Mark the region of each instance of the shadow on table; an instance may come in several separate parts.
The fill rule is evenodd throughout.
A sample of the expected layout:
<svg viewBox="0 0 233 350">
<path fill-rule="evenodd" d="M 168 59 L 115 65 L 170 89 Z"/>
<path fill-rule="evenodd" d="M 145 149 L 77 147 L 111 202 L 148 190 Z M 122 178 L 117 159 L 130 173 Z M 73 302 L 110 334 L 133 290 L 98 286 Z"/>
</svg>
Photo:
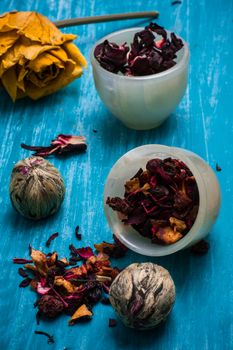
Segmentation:
<svg viewBox="0 0 233 350">
<path fill-rule="evenodd" d="M 120 320 L 117 323 L 117 327 L 113 329 L 112 334 L 117 345 L 119 349 L 129 348 L 136 349 L 144 349 L 151 348 L 159 338 L 163 337 L 167 328 L 171 328 L 174 321 L 172 313 L 170 314 L 166 322 L 161 324 L 156 328 L 148 330 L 144 330 L 142 331 L 128 328 L 126 333 L 126 328 Z"/>
<path fill-rule="evenodd" d="M 106 111 L 98 127 L 98 131 L 105 146 L 110 148 L 120 144 L 123 145 L 127 145 L 129 138 L 134 141 L 135 147 L 141 145 L 145 144 L 145 139 L 147 143 L 162 143 L 162 140 L 166 139 L 166 136 L 174 133 L 177 128 L 178 120 L 178 116 L 174 113 L 169 116 L 165 122 L 158 127 L 150 130 L 136 130 L 127 128 L 125 125 L 110 113 Z"/>
<path fill-rule="evenodd" d="M 65 104 L 66 96 L 71 96 L 76 97 L 76 99 L 80 96 L 79 91 L 77 86 L 72 86 L 72 85 L 64 89 L 62 89 L 50 95 L 44 97 L 37 100 L 33 100 L 28 97 L 21 99 L 17 100 L 13 102 L 8 94 L 4 90 L 0 89 L 0 98 L 1 102 L 0 109 L 0 118 L 5 118 L 3 117 L 9 118 L 9 114 L 15 111 L 17 111 L 16 119 L 18 120 L 20 114 L 27 110 L 30 118 L 33 112 L 33 116 L 35 123 L 41 121 L 41 113 L 37 113 L 47 107 L 48 105 L 52 105 L 54 110 L 58 109 L 58 108 L 63 106 L 63 100 Z M 35 119 L 38 115 L 38 120 Z"/>
<path fill-rule="evenodd" d="M 15 232 L 20 231 L 22 235 L 23 234 L 28 237 L 28 235 L 31 230 L 42 229 L 48 224 L 51 225 L 57 221 L 57 216 L 60 215 L 62 216 L 62 213 L 64 209 L 63 206 L 54 214 L 52 216 L 36 221 L 28 219 L 23 217 L 18 213 L 16 211 L 13 207 L 9 205 L 9 208 L 2 218 L 3 222 L 7 222 L 11 227 L 12 232 Z"/>
</svg>

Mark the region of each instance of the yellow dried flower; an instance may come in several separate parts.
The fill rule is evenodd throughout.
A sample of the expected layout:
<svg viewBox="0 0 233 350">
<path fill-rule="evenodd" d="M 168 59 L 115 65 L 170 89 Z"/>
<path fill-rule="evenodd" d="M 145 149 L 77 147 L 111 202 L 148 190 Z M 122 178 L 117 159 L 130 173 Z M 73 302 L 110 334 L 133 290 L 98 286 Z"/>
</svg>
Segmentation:
<svg viewBox="0 0 233 350">
<path fill-rule="evenodd" d="M 0 16 L 0 81 L 13 100 L 27 96 L 35 100 L 52 93 L 62 88 L 71 82 L 76 78 L 81 76 L 83 70 L 82 67 L 86 67 L 87 63 L 84 57 L 76 46 L 72 42 L 77 36 L 70 34 L 64 34 L 51 22 L 47 18 L 40 14 L 35 12 L 10 12 Z"/>
</svg>

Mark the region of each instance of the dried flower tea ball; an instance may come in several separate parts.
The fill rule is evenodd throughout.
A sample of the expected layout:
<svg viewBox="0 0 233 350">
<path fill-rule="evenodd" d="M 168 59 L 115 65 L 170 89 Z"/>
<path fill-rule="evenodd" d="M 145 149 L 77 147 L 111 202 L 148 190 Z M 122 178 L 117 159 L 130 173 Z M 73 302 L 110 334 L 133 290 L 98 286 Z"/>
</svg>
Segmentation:
<svg viewBox="0 0 233 350">
<path fill-rule="evenodd" d="M 65 188 L 63 180 L 58 170 L 48 161 L 40 157 L 31 157 L 20 161 L 14 166 L 11 177 L 10 188 L 10 196 L 13 207 L 23 216 L 30 219 L 37 220 L 47 217 L 55 213 L 59 208 L 64 198 Z"/>
<path fill-rule="evenodd" d="M 151 263 L 135 263 L 130 265 L 119 274 L 112 283 L 110 290 L 110 301 L 113 307 L 125 325 L 129 327 L 143 330 L 153 328 L 163 321 L 165 321 L 172 308 L 175 301 L 175 285 L 168 271 L 164 268 L 158 265 Z"/>
</svg>

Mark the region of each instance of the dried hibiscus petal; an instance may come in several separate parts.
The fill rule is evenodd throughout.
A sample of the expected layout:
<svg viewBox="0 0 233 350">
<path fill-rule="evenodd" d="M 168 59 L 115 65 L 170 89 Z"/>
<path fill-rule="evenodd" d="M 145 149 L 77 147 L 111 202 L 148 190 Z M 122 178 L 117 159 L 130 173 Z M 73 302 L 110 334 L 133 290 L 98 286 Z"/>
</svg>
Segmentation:
<svg viewBox="0 0 233 350">
<path fill-rule="evenodd" d="M 54 239 L 58 237 L 59 233 L 57 232 L 55 233 L 54 233 L 50 236 L 46 242 L 46 247 L 49 247 L 51 243 Z"/>
<path fill-rule="evenodd" d="M 25 278 L 28 277 L 27 271 L 22 268 L 19 268 L 18 271 L 19 275 Z"/>
<path fill-rule="evenodd" d="M 30 283 L 32 280 L 32 279 L 28 277 L 24 279 L 19 285 L 20 288 L 24 288 L 30 285 Z"/>
<path fill-rule="evenodd" d="M 81 240 L 82 237 L 80 233 L 79 232 L 79 226 L 76 226 L 75 231 L 76 238 L 79 240 Z"/>
<path fill-rule="evenodd" d="M 46 157 L 50 155 L 61 155 L 69 153 L 79 153 L 85 151 L 87 147 L 86 143 L 86 139 L 82 136 L 78 136 L 70 135 L 59 134 L 56 138 L 55 140 L 52 140 L 51 145 L 47 147 L 41 146 L 30 146 L 23 143 L 21 145 L 22 148 L 36 152 L 33 155 L 37 156 Z"/>
<path fill-rule="evenodd" d="M 80 257 L 85 260 L 86 260 L 92 256 L 94 256 L 93 250 L 89 247 L 83 247 L 85 248 L 81 248 L 77 249 L 77 252 Z"/>
<path fill-rule="evenodd" d="M 42 331 L 34 331 L 34 333 L 38 335 L 42 335 L 47 337 L 47 342 L 48 344 L 52 344 L 55 343 L 54 338 L 54 337 L 46 332 Z"/>
<path fill-rule="evenodd" d="M 32 263 L 33 261 L 28 259 L 16 258 L 14 258 L 13 261 L 13 263 L 18 264 L 23 264 Z"/>
<path fill-rule="evenodd" d="M 127 60 L 127 54 L 129 50 L 129 48 L 125 45 L 127 44 L 120 45 L 114 44 L 116 43 L 111 43 L 110 44 L 108 40 L 105 40 L 104 42 L 96 46 L 95 50 L 94 51 L 94 55 L 95 57 L 102 67 L 111 72 L 115 72 L 116 73 L 126 64 Z"/>
<path fill-rule="evenodd" d="M 136 33 L 131 44 L 131 50 L 126 44 L 118 45 L 107 40 L 95 47 L 94 54 L 95 57 L 102 67 L 111 72 L 116 73 L 120 72 L 128 76 L 141 76 L 155 74 L 173 67 L 176 63 L 176 52 L 180 50 L 183 46 L 182 40 L 173 33 L 172 32 L 169 38 L 166 30 L 155 23 L 151 23 L 141 31 Z M 162 36 L 162 39 L 156 36 Z"/>
</svg>

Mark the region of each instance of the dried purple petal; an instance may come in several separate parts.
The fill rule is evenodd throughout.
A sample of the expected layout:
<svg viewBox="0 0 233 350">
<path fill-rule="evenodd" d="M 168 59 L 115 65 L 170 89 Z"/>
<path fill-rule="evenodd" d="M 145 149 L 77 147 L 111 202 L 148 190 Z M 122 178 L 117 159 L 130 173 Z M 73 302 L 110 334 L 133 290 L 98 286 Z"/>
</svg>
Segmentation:
<svg viewBox="0 0 233 350">
<path fill-rule="evenodd" d="M 25 278 L 28 277 L 27 271 L 25 269 L 21 268 L 19 268 L 18 271 L 19 275 Z"/>
<path fill-rule="evenodd" d="M 32 280 L 32 279 L 28 277 L 24 279 L 19 285 L 20 288 L 24 288 L 30 285 L 30 283 Z"/>
<path fill-rule="evenodd" d="M 18 264 L 23 264 L 32 263 L 32 260 L 19 258 L 14 258 L 13 261 L 13 263 Z"/>
<path fill-rule="evenodd" d="M 85 247 L 77 249 L 77 252 L 80 257 L 85 260 L 86 260 L 92 256 L 94 255 L 93 250 L 89 247 Z"/>
<path fill-rule="evenodd" d="M 167 39 L 167 33 L 165 29 L 163 28 L 165 27 L 160 26 L 157 24 L 153 22 L 152 24 L 152 22 L 145 28 L 149 29 L 154 32 L 166 39 Z"/>
<path fill-rule="evenodd" d="M 78 253 L 77 249 L 73 246 L 75 245 L 70 244 L 69 247 L 70 252 L 74 255 L 77 255 Z"/>
<path fill-rule="evenodd" d="M 86 297 L 89 303 L 94 304 L 96 303 L 101 299 L 102 295 L 102 288 L 99 286 L 96 287 L 91 289 L 87 292 Z"/>
<path fill-rule="evenodd" d="M 47 344 L 55 343 L 54 339 L 55 338 L 46 332 L 42 331 L 34 331 L 35 334 L 46 336 L 48 338 L 47 342 L 49 343 Z"/>
<path fill-rule="evenodd" d="M 37 156 L 46 157 L 50 155 L 61 155 L 69 153 L 79 153 L 85 151 L 87 147 L 85 137 L 81 136 L 59 134 L 56 138 L 55 140 L 52 140 L 51 145 L 47 147 L 41 146 L 32 146 L 26 145 L 22 142 L 21 147 L 28 150 L 35 151 L 33 155 Z"/>
<path fill-rule="evenodd" d="M 116 326 L 117 325 L 117 321 L 114 319 L 110 318 L 109 321 L 109 327 L 111 328 Z"/>
<path fill-rule="evenodd" d="M 82 239 L 82 236 L 79 232 L 79 226 L 76 226 L 75 230 L 75 234 L 77 239 L 80 240 Z"/>
<path fill-rule="evenodd" d="M 116 73 L 126 64 L 127 60 L 127 54 L 129 50 L 129 48 L 125 45 L 127 44 L 120 45 L 114 44 L 116 43 L 111 43 L 110 44 L 108 40 L 105 40 L 104 42 L 96 46 L 95 50 L 94 51 L 94 55 L 95 57 L 102 67 L 111 72 L 115 72 Z"/>
<path fill-rule="evenodd" d="M 120 199 L 122 198 L 116 197 L 112 198 L 108 197 L 106 202 L 113 210 L 118 211 L 124 214 L 128 214 L 132 209 L 126 201 L 125 199 Z"/>
<path fill-rule="evenodd" d="M 126 44 L 120 45 L 113 43 L 111 43 L 106 40 L 95 48 L 94 55 L 95 57 L 102 67 L 111 72 L 116 73 L 120 72 L 128 76 L 144 76 L 158 73 L 173 67 L 176 63 L 176 52 L 182 48 L 183 44 L 182 40 L 176 37 L 174 33 L 171 33 L 170 38 L 168 38 L 167 31 L 162 27 L 155 23 L 150 23 L 145 29 L 139 32 L 135 33 L 130 51 Z M 156 40 L 157 39 L 156 35 L 162 36 L 162 39 Z"/>
<path fill-rule="evenodd" d="M 46 242 L 46 247 L 49 247 L 52 241 L 57 237 L 58 237 L 59 233 L 57 232 L 55 233 L 54 233 L 50 236 Z"/>
</svg>

